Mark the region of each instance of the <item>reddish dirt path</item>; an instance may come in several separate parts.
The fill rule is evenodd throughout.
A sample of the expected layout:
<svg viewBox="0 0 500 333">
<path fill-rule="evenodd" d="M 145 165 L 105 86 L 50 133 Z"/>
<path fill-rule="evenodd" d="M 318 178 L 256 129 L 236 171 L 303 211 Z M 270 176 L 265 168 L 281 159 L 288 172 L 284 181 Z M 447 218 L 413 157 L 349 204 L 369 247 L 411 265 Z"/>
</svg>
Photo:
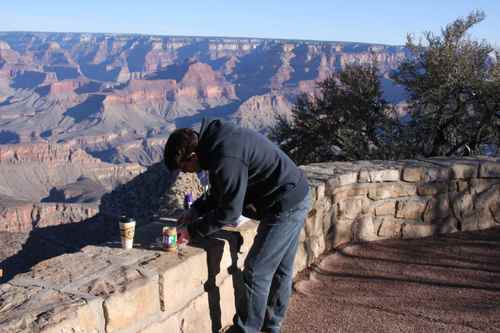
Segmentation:
<svg viewBox="0 0 500 333">
<path fill-rule="evenodd" d="M 301 332 L 340 332 L 345 333 L 388 332 L 500 332 L 500 227 L 485 231 L 453 234 L 439 237 L 408 241 L 385 241 L 347 246 L 323 258 L 320 263 L 312 268 L 308 278 L 300 280 L 296 283 L 283 329 L 284 333 Z"/>
</svg>

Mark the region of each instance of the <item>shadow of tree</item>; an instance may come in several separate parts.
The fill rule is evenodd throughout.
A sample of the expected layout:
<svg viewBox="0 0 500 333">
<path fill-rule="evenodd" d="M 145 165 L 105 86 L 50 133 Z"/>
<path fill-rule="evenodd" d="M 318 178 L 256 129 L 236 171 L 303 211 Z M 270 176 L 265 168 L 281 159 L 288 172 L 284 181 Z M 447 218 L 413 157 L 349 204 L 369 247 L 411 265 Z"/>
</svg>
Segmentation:
<svg viewBox="0 0 500 333">
<path fill-rule="evenodd" d="M 462 288 L 484 290 L 499 292 L 500 288 L 484 286 L 476 286 L 471 284 L 449 283 L 444 282 L 435 280 L 427 280 L 407 278 L 394 277 L 384 276 L 373 274 L 360 274 L 341 272 L 332 272 L 315 267 L 314 272 L 320 275 L 335 277 L 354 278 L 360 280 L 372 280 L 387 281 L 407 283 L 413 283 L 432 286 L 438 286 L 442 287 L 462 289 Z"/>
<path fill-rule="evenodd" d="M 487 230 L 450 234 L 411 240 L 385 240 L 366 243 L 352 243 L 339 247 L 319 265 L 313 265 L 311 271 L 319 276 L 329 276 L 335 278 L 345 278 L 361 280 L 386 281 L 401 283 L 409 283 L 458 289 L 462 288 L 483 290 L 498 292 L 500 288 L 494 279 L 500 272 L 498 268 L 500 264 L 500 227 Z M 455 274 L 445 275 L 449 272 L 455 272 Z"/>
</svg>

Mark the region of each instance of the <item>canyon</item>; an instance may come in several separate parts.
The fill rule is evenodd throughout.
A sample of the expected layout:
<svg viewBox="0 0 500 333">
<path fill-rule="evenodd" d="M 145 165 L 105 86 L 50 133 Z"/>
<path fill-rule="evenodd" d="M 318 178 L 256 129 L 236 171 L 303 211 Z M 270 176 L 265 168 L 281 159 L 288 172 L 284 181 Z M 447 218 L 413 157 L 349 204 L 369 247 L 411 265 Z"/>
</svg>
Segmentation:
<svg viewBox="0 0 500 333">
<path fill-rule="evenodd" d="M 67 144 L 36 143 L 30 144 L 4 145 L 0 146 L 0 231 L 21 232 L 29 231 L 36 227 L 41 227 L 66 223 L 77 222 L 90 218 L 98 212 L 98 206 L 101 196 L 105 193 L 130 180 L 144 171 L 144 167 L 136 163 L 109 164 L 93 157 L 80 149 L 73 148 Z"/>
<path fill-rule="evenodd" d="M 175 127 L 195 125 L 205 115 L 226 117 L 259 130 L 264 130 L 273 124 L 273 115 L 290 112 L 291 105 L 299 94 L 314 94 L 316 83 L 341 70 L 348 64 L 367 64 L 375 57 L 380 68 L 387 98 L 393 102 L 400 102 L 403 98 L 401 88 L 391 85 L 387 75 L 408 55 L 403 47 L 355 43 L 238 38 L 178 37 L 134 35 L 56 33 L 2 32 L 0 38 L 0 144 L 44 141 L 79 142 L 81 148 L 92 154 L 128 141 L 165 135 Z M 108 152 L 106 158 L 111 161 L 113 153 Z"/>
<path fill-rule="evenodd" d="M 221 117 L 264 133 L 275 124 L 276 116 L 290 117 L 295 99 L 302 94 L 314 95 L 317 91 L 317 83 L 351 64 L 368 64 L 375 58 L 379 67 L 385 96 L 392 104 L 404 103 L 405 92 L 390 80 L 389 75 L 408 54 L 403 47 L 365 43 L 243 38 L 159 36 L 151 35 L 27 32 L 0 32 L 0 203 L 2 207 L 0 230 L 28 231 L 37 226 L 79 221 L 96 214 L 102 196 L 142 173 L 145 168 L 159 162 L 163 155 L 163 147 L 170 132 L 179 127 L 197 127 L 205 116 Z"/>
<path fill-rule="evenodd" d="M 34 331 L 47 332 L 75 330 L 103 332 L 214 331 L 230 323 L 235 308 L 242 265 L 258 227 L 252 220 L 237 228 L 227 228 L 208 242 L 182 248 L 176 255 L 162 251 L 160 234 L 164 225 L 179 215 L 184 194 L 190 190 L 196 198 L 202 191 L 196 175 L 170 174 L 161 160 L 168 135 L 177 127 L 198 126 L 204 116 L 222 117 L 265 134 L 279 116 L 290 116 L 295 99 L 302 94 L 316 95 L 318 82 L 352 64 L 366 64 L 376 57 L 386 100 L 404 107 L 405 92 L 390 80 L 390 74 L 407 55 L 404 47 L 344 42 L 298 41 L 291 40 L 66 33 L 0 32 L 0 283 L 0 331 Z M 472 157 L 455 160 L 442 158 L 396 161 L 324 162 L 301 167 L 308 176 L 314 204 L 301 234 L 294 275 L 315 263 L 326 251 L 372 241 L 403 240 L 493 228 L 500 225 L 500 159 L 492 157 Z M 137 233 L 133 251 L 120 250 L 117 222 L 123 214 L 137 220 Z"/>
</svg>

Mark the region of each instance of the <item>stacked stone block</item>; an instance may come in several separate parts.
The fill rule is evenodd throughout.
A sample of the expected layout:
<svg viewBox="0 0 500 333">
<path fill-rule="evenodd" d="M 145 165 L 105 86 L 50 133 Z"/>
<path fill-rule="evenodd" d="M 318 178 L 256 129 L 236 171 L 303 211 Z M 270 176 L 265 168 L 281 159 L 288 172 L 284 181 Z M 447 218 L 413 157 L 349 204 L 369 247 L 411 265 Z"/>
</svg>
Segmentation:
<svg viewBox="0 0 500 333">
<path fill-rule="evenodd" d="M 78 252 L 55 257 L 35 265 L 30 272 L 19 274 L 7 283 L 0 285 L 0 332 L 143 332 L 212 332 L 231 324 L 238 298 L 235 294 L 235 286 L 241 278 L 240 269 L 256 232 L 255 222 L 250 221 L 239 229 L 229 228 L 219 233 L 211 239 L 180 248 L 177 253 L 168 253 L 161 249 L 161 231 L 164 224 L 160 222 L 153 222 L 138 229 L 135 240 L 135 248 L 129 251 L 121 249 L 118 239 L 100 246 L 87 246 Z"/>
<path fill-rule="evenodd" d="M 311 181 L 314 197 L 314 205 L 306 224 L 306 234 L 302 239 L 301 250 L 297 263 L 297 271 L 305 268 L 307 264 L 317 259 L 324 250 L 350 242 L 371 241 L 394 238 L 407 239 L 431 236 L 437 234 L 484 229 L 500 225 L 500 159 L 488 157 L 478 157 L 456 160 L 440 158 L 420 160 L 394 161 L 366 161 L 314 164 L 302 167 Z M 322 234 L 319 228 L 316 224 L 322 224 Z"/>
</svg>

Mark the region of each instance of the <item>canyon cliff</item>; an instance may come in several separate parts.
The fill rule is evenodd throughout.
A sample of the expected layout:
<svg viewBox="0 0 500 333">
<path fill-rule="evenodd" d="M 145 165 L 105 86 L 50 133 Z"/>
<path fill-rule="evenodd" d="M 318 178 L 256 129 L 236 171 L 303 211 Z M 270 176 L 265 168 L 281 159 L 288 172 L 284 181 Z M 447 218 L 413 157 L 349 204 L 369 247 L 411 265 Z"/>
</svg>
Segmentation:
<svg viewBox="0 0 500 333">
<path fill-rule="evenodd" d="M 402 100 L 401 89 L 391 83 L 387 76 L 407 55 L 404 47 L 357 43 L 238 38 L 184 37 L 106 34 L 4 32 L 0 34 L 0 144 L 42 142 L 82 142 L 76 146 L 108 162 L 128 159 L 114 148 L 144 139 L 165 137 L 175 127 L 196 125 L 203 116 L 215 116 L 234 119 L 241 124 L 264 131 L 274 124 L 274 115 L 288 113 L 297 96 L 304 93 L 315 94 L 317 83 L 332 74 L 340 71 L 348 64 L 365 64 L 376 58 L 384 78 L 386 97 L 395 103 Z M 148 153 L 144 150 L 139 161 L 130 156 L 129 160 L 149 164 L 158 160 L 157 156 L 144 157 Z M 107 143 L 103 145 L 86 144 L 98 137 Z"/>
<path fill-rule="evenodd" d="M 289 117 L 297 95 L 316 93 L 318 82 L 352 64 L 368 64 L 375 57 L 383 77 L 385 95 L 396 104 L 404 99 L 400 89 L 388 79 L 390 73 L 408 55 L 403 47 L 347 42 L 332 42 L 268 39 L 71 33 L 0 32 L 0 206 L 0 230 L 27 231 L 34 227 L 87 219 L 96 213 L 101 197 L 140 174 L 143 170 L 161 160 L 166 139 L 175 128 L 197 126 L 205 116 L 226 118 L 239 124 L 266 133 L 279 116 Z"/>
<path fill-rule="evenodd" d="M 144 171 L 144 167 L 136 163 L 110 164 L 90 156 L 82 150 L 73 148 L 66 144 L 56 144 L 39 143 L 33 144 L 0 145 L 0 231 L 28 231 L 35 227 L 39 227 L 64 223 L 77 222 L 91 217 L 97 213 L 101 195 L 130 180 Z"/>
</svg>

